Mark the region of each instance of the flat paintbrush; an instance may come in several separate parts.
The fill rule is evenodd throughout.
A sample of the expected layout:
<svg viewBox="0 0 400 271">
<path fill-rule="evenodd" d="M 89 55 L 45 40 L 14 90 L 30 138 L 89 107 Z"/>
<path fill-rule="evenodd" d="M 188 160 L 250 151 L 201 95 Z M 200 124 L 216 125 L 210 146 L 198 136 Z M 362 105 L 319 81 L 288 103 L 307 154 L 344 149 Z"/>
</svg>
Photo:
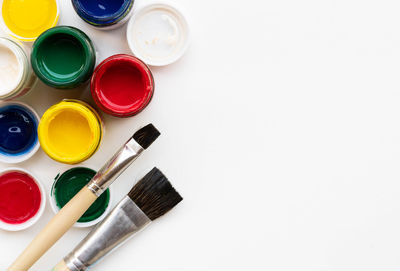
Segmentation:
<svg viewBox="0 0 400 271">
<path fill-rule="evenodd" d="M 51 271 L 86 271 L 96 263 L 112 251 L 124 243 L 136 233 L 146 227 L 152 221 L 163 215 L 179 203 L 182 199 L 164 175 L 157 168 L 153 168 L 150 172 L 137 183 L 132 189 L 117 205 L 104 220 L 85 237 L 72 252 L 71 252 Z"/>
<path fill-rule="evenodd" d="M 71 228 L 74 223 L 80 218 L 93 203 L 111 184 L 138 156 L 153 143 L 160 134 L 156 128 L 151 123 L 136 132 L 116 154 L 102 167 L 88 184 L 66 204 L 34 239 L 23 252 L 7 270 L 10 271 L 26 271 Z"/>
</svg>

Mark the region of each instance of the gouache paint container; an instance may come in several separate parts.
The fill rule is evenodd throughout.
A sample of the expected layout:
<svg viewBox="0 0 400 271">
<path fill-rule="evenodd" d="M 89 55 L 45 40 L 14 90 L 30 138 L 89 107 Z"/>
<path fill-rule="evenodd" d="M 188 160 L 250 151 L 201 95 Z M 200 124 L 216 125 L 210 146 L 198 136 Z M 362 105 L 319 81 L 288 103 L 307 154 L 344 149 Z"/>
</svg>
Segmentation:
<svg viewBox="0 0 400 271">
<path fill-rule="evenodd" d="M 88 184 L 91 179 L 96 175 L 96 171 L 86 167 L 76 167 L 68 170 L 61 174 L 58 174 L 52 187 L 50 194 L 50 204 L 54 212 L 58 213 L 60 209 L 66 205 L 84 186 Z M 89 227 L 95 225 L 102 220 L 107 215 L 111 208 L 111 190 L 107 189 L 91 206 L 74 225 L 76 227 Z"/>
<path fill-rule="evenodd" d="M 39 145 L 37 129 L 39 121 L 39 117 L 35 111 L 29 106 L 20 102 L 2 102 L 0 105 L 0 162 L 9 163 L 17 163 L 25 161 L 34 155 L 39 148 Z"/>
<path fill-rule="evenodd" d="M 26 94 L 33 86 L 36 81 L 36 77 L 33 72 L 28 56 L 29 52 L 27 48 L 19 42 L 5 37 L 0 37 L 0 100 L 9 100 Z"/>
<path fill-rule="evenodd" d="M 162 66 L 170 64 L 182 57 L 189 45 L 189 27 L 186 19 L 181 11 L 175 7 L 167 3 L 161 2 L 156 2 L 146 6 L 135 12 L 128 25 L 127 32 L 127 38 L 128 44 L 133 54 L 142 60 L 147 64 L 153 66 Z"/>
<path fill-rule="evenodd" d="M 76 100 L 64 100 L 59 103 L 51 107 L 45 112 L 40 121 L 38 131 L 40 144 L 47 155 L 54 160 L 62 163 L 73 164 L 79 163 L 91 157 L 96 152 L 100 145 L 103 134 L 103 128 L 101 119 L 95 110 L 86 103 Z"/>
<path fill-rule="evenodd" d="M 41 34 L 48 29 L 55 26 L 57 24 L 59 17 L 59 8 L 58 1 L 54 0 L 1 0 L 1 16 L 2 20 L 1 22 L 4 29 L 7 33 L 13 37 L 23 41 L 33 41 Z"/>
<path fill-rule="evenodd" d="M 154 91 L 154 80 L 151 72 L 147 65 L 137 58 L 131 55 L 119 54 L 108 58 L 98 65 L 91 79 L 91 92 L 94 100 L 100 109 L 106 113 L 118 117 L 130 117 L 140 112 L 148 105 L 152 98 Z"/>
<path fill-rule="evenodd" d="M 42 215 L 45 208 L 46 200 L 45 192 L 43 186 L 33 174 L 21 168 L 9 168 L 0 172 L 0 229 L 11 231 L 17 231 L 25 229 L 35 224 Z"/>
<path fill-rule="evenodd" d="M 106 30 L 113 29 L 121 26 L 131 17 L 133 10 L 135 0 L 100 0 L 96 1 L 90 0 L 72 0 L 73 7 L 82 20 L 91 25 L 99 29 Z"/>
<path fill-rule="evenodd" d="M 89 37 L 83 32 L 76 28 L 67 26 L 58 26 L 48 30 L 38 37 L 33 46 L 31 57 L 32 66 L 35 73 L 41 81 L 50 86 L 57 88 L 73 88 L 78 86 L 87 81 L 91 76 L 95 67 L 96 57 L 95 49 Z"/>
</svg>

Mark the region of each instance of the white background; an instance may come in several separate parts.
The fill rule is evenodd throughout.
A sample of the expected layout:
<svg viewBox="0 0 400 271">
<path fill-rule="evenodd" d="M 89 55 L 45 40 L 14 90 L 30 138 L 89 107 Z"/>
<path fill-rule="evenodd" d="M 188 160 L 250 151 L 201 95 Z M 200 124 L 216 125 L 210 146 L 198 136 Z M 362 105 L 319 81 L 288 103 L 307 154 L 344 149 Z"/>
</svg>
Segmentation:
<svg viewBox="0 0 400 271">
<path fill-rule="evenodd" d="M 98 169 L 139 126 L 152 122 L 161 130 L 162 135 L 149 150 L 114 183 L 115 202 L 129 191 L 135 180 L 156 165 L 165 173 L 185 199 L 181 204 L 98 265 L 92 270 L 159 270 L 172 271 L 237 270 L 308 271 L 400 270 L 400 75 L 400 3 L 395 0 L 302 0 L 257 1 L 219 0 L 175 0 L 185 8 L 192 29 L 192 43 L 187 53 L 179 62 L 164 68 L 152 68 L 156 82 L 155 98 L 143 113 L 130 119 L 119 119 L 103 115 L 107 130 L 101 149 L 85 164 Z M 62 0 L 61 23 L 76 26 L 84 30 L 95 42 L 101 60 L 115 53 L 129 53 L 125 37 L 126 27 L 108 32 L 93 30 L 83 23 L 73 11 L 70 1 Z M 44 215 L 34 227 L 19 233 L 0 232 L 0 269 L 4 270 L 53 215 L 48 205 Z M 88 92 L 54 90 L 39 83 L 30 96 L 23 98 L 41 114 L 50 106 L 65 97 L 84 99 L 91 102 Z M 72 229 L 31 270 L 49 270 L 88 233 L 89 229 Z M 53 162 L 40 150 L 34 158 L 20 165 L 36 173 L 49 190 L 56 174 L 70 167 Z"/>
</svg>

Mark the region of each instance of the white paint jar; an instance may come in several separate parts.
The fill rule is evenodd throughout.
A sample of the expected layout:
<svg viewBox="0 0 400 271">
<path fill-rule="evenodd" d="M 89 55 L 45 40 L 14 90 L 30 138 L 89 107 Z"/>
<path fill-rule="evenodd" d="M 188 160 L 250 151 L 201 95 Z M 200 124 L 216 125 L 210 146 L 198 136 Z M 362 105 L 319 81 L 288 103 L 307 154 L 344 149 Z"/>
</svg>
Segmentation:
<svg viewBox="0 0 400 271">
<path fill-rule="evenodd" d="M 170 64 L 176 61 L 183 56 L 189 45 L 190 38 L 189 25 L 186 18 L 180 8 L 178 9 L 175 4 L 173 5 L 168 2 L 158 1 L 144 6 L 134 13 L 128 24 L 127 33 L 127 38 L 128 44 L 133 54 L 147 64 L 153 66 L 162 66 Z"/>
<path fill-rule="evenodd" d="M 29 49 L 18 41 L 4 37 L 0 37 L 0 100 L 9 100 L 24 95 L 33 87 L 36 82 L 36 77 L 31 67 L 29 57 Z"/>
</svg>

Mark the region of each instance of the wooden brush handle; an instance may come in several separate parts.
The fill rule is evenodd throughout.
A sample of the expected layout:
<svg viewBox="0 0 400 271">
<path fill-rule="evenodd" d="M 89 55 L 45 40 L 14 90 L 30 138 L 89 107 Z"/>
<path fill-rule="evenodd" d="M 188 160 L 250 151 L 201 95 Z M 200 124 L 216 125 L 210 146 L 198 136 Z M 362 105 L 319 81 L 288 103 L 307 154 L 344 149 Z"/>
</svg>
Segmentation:
<svg viewBox="0 0 400 271">
<path fill-rule="evenodd" d="M 71 228 L 93 203 L 97 198 L 97 196 L 85 186 L 82 190 L 71 199 L 55 216 L 35 238 L 15 261 L 6 271 L 26 271 L 49 249 Z"/>
<path fill-rule="evenodd" d="M 71 271 L 67 266 L 63 260 L 57 264 L 51 271 Z"/>
</svg>

